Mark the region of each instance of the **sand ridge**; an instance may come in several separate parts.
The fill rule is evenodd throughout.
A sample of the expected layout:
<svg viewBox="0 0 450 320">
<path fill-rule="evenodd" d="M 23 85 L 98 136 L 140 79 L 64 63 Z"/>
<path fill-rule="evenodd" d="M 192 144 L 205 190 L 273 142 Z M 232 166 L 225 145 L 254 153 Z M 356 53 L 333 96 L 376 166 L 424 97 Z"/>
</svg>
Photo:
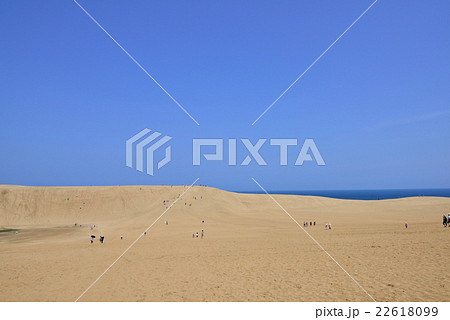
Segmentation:
<svg viewBox="0 0 450 320">
<path fill-rule="evenodd" d="M 83 297 L 81 301 L 370 301 L 368 297 L 267 195 L 239 194 L 206 187 L 194 186 Z M 0 186 L 0 228 L 18 228 L 20 233 L 8 232 L 0 233 L 0 301 L 74 301 L 188 186 L 40 187 Z M 290 195 L 274 195 L 275 199 L 301 224 L 306 221 L 316 221 L 317 226 L 305 228 L 377 301 L 450 301 L 450 287 L 442 278 L 450 261 L 447 247 L 450 229 L 442 227 L 441 216 L 450 210 L 450 198 L 424 197 L 371 201 L 344 200 Z M 89 244 L 89 234 L 105 235 L 105 244 Z M 192 238 L 192 233 L 205 231 L 205 238 Z M 332 223 L 333 230 L 325 230 L 325 223 Z M 89 224 L 96 224 L 92 232 Z"/>
</svg>

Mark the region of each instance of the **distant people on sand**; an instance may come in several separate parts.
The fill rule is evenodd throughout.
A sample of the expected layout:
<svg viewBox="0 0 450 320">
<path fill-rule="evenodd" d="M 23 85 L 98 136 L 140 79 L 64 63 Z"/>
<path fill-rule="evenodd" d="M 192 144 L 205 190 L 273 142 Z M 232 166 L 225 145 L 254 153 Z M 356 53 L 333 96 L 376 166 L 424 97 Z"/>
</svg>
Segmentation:
<svg viewBox="0 0 450 320">
<path fill-rule="evenodd" d="M 94 241 L 95 235 L 92 234 L 90 237 L 90 243 L 92 244 Z"/>
<path fill-rule="evenodd" d="M 123 238 L 123 234 L 121 234 L 120 237 L 121 241 Z"/>
<path fill-rule="evenodd" d="M 198 238 L 199 234 L 200 233 L 196 232 L 196 238 Z"/>
<path fill-rule="evenodd" d="M 405 223 L 405 229 L 409 228 L 408 227 L 408 225 L 409 224 Z"/>
<path fill-rule="evenodd" d="M 447 217 L 444 213 L 443 215 L 443 226 L 446 227 L 448 226 L 448 222 L 449 222 Z"/>
<path fill-rule="evenodd" d="M 316 223 L 315 220 L 313 224 L 315 227 Z"/>
<path fill-rule="evenodd" d="M 168 221 L 165 221 L 165 225 L 168 225 Z"/>
<path fill-rule="evenodd" d="M 100 242 L 103 243 L 104 241 L 104 237 L 102 234 L 99 238 Z"/>
<path fill-rule="evenodd" d="M 201 238 L 203 238 L 204 234 L 204 230 L 202 230 L 201 233 Z"/>
</svg>

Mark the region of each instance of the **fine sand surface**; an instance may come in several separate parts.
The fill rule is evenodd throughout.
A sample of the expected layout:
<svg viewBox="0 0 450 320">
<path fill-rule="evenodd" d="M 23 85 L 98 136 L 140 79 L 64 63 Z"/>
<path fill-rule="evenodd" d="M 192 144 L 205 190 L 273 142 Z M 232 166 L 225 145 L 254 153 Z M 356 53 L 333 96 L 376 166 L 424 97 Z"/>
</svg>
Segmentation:
<svg viewBox="0 0 450 320">
<path fill-rule="evenodd" d="M 370 301 L 369 297 L 269 196 L 231 193 L 212 188 L 194 186 L 98 281 L 79 301 Z M 183 186 L 41 187 L 0 186 L 0 229 L 19 229 L 18 235 L 13 231 L 0 233 L 0 301 L 74 301 L 166 210 L 165 199 L 170 205 L 188 188 Z M 304 221 L 316 221 L 317 225 L 305 229 L 377 301 L 450 301 L 450 284 L 448 280 L 450 261 L 450 229 L 442 226 L 442 214 L 450 211 L 450 198 L 422 197 L 376 201 L 359 201 L 285 195 L 274 195 L 275 199 L 303 226 Z M 206 237 L 193 239 L 191 235 L 204 229 Z M 92 232 L 97 236 L 93 245 L 88 240 Z M 97 239 L 102 233 L 106 237 L 103 245 Z M 325 223 L 332 223 L 332 230 L 325 230 Z M 89 224 L 95 224 L 96 228 L 91 231 Z"/>
</svg>

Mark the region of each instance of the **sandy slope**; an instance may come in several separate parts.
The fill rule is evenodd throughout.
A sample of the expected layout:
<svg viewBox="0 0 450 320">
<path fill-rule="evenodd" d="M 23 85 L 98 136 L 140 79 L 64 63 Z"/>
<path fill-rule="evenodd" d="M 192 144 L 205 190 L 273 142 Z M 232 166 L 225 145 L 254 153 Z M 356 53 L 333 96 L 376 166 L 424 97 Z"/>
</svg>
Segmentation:
<svg viewBox="0 0 450 320">
<path fill-rule="evenodd" d="M 98 282 L 82 297 L 81 301 L 360 301 L 371 300 L 267 195 L 250 195 L 231 193 L 215 189 L 196 186 L 192 188 Z M 166 209 L 163 200 L 174 201 L 187 187 L 180 186 L 46 187 L 0 186 L 0 228 L 19 228 L 19 235 L 12 232 L 0 233 L 0 301 L 73 301 Z M 309 197 L 278 195 L 274 197 L 302 226 L 304 221 L 316 221 L 318 226 L 305 228 L 377 301 L 450 301 L 450 284 L 441 276 L 448 274 L 450 229 L 444 229 L 441 224 L 442 213 L 450 211 L 450 198 L 414 198 L 378 201 L 356 201 Z M 105 234 L 105 243 L 89 244 L 90 224 L 95 224 L 94 234 Z M 205 239 L 192 239 L 192 234 L 205 229 Z M 332 224 L 333 230 L 325 230 L 324 225 L 328 222 Z M 408 221 L 408 229 L 403 228 Z"/>
</svg>

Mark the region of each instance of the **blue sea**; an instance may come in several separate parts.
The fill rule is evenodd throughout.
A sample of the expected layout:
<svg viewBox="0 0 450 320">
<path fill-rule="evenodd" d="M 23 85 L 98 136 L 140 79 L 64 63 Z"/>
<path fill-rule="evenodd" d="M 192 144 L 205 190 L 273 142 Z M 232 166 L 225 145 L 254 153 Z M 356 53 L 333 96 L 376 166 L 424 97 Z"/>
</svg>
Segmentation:
<svg viewBox="0 0 450 320">
<path fill-rule="evenodd" d="M 445 189 L 391 189 L 369 190 L 315 190 L 305 191 L 307 190 L 299 191 L 281 191 L 277 190 L 267 191 L 271 194 L 285 194 L 294 195 L 317 196 L 341 199 L 366 200 L 377 200 L 392 199 L 408 197 L 450 197 L 450 187 Z M 251 193 L 262 194 L 265 192 L 259 191 L 254 191 L 252 192 L 248 191 L 242 192 L 240 193 Z"/>
</svg>

